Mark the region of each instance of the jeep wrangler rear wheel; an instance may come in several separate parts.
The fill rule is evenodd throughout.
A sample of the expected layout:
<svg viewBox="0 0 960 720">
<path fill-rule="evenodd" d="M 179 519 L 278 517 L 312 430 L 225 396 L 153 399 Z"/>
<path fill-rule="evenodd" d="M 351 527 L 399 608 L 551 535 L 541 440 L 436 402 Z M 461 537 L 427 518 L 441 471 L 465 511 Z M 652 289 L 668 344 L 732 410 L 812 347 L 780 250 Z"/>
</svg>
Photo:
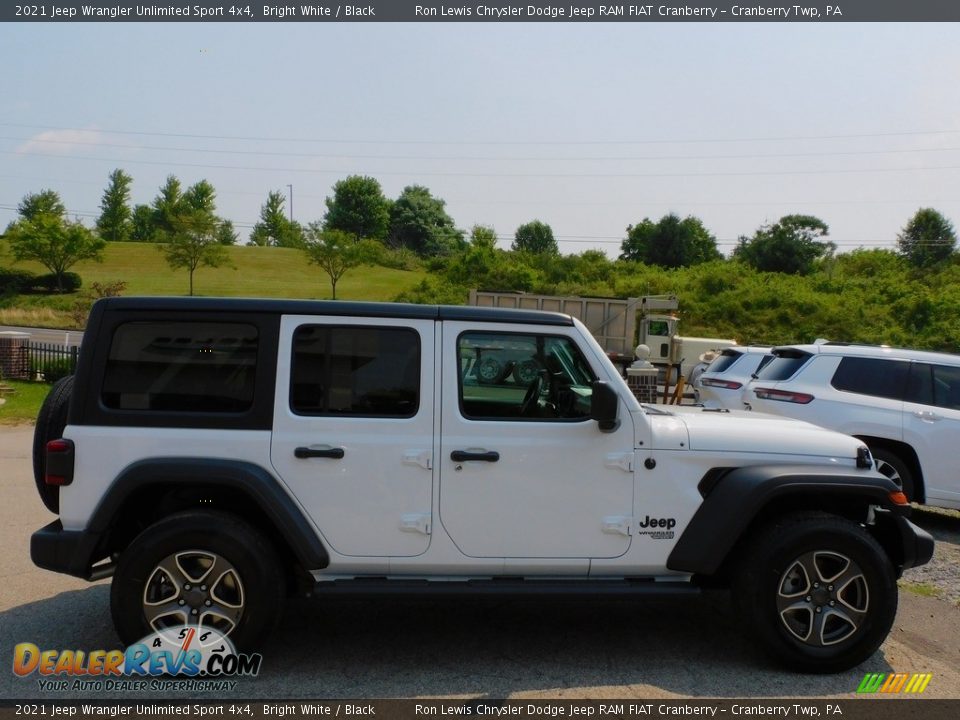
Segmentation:
<svg viewBox="0 0 960 720">
<path fill-rule="evenodd" d="M 213 629 L 230 638 L 239 649 L 255 648 L 278 622 L 284 595 L 284 578 L 273 549 L 261 533 L 235 516 L 216 512 L 186 511 L 163 519 L 143 531 L 122 554 L 113 581 L 111 592 L 111 610 L 116 630 L 125 644 L 130 644 L 152 633 L 183 625 L 196 626 L 200 631 Z"/>
<path fill-rule="evenodd" d="M 749 548 L 741 563 L 732 589 L 734 602 L 748 631 L 769 654 L 795 669 L 820 673 L 841 671 L 864 661 L 877 650 L 891 628 L 897 608 L 897 590 L 893 568 L 881 546 L 864 528 L 844 518 L 823 514 L 796 514 L 779 519 L 749 539 Z"/>
</svg>

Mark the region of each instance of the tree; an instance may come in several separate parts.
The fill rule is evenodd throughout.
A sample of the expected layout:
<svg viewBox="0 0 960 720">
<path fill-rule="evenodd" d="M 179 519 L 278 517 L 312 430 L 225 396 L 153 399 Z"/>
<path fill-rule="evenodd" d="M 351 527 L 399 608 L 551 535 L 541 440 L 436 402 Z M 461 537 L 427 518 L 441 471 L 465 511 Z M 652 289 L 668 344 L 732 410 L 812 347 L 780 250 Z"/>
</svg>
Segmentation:
<svg viewBox="0 0 960 720">
<path fill-rule="evenodd" d="M 250 242 L 255 245 L 302 248 L 304 240 L 304 235 L 302 227 L 288 218 L 284 211 L 285 196 L 280 192 L 270 191 L 266 203 L 261 207 L 260 220 L 255 224 L 250 236 Z"/>
<path fill-rule="evenodd" d="M 216 237 L 218 244 L 227 246 L 235 244 L 239 237 L 238 233 L 235 230 L 233 224 L 230 220 L 223 220 L 218 226 L 216 233 Z"/>
<path fill-rule="evenodd" d="M 327 211 L 324 218 L 324 227 L 329 230 L 339 230 L 353 234 L 357 238 L 370 238 L 381 240 L 386 238 L 390 221 L 390 203 L 385 197 L 378 181 L 373 178 L 353 175 L 335 183 L 333 197 L 326 198 Z"/>
<path fill-rule="evenodd" d="M 180 210 L 181 206 L 186 209 L 195 210 L 211 214 L 215 214 L 216 206 L 215 202 L 216 194 L 214 187 L 207 180 L 203 179 L 188 188 L 182 195 L 180 203 L 175 209 Z"/>
<path fill-rule="evenodd" d="M 152 205 L 151 240 L 155 242 L 168 242 L 175 232 L 174 223 L 175 219 L 183 209 L 183 196 L 181 183 L 175 176 L 169 175 Z"/>
<path fill-rule="evenodd" d="M 217 241 L 218 222 L 215 216 L 207 212 L 196 210 L 191 210 L 177 215 L 172 221 L 173 229 L 169 242 L 157 248 L 163 253 L 168 264 L 172 269 L 185 268 L 189 274 L 189 295 L 194 295 L 194 273 L 199 266 L 218 267 L 230 264 L 226 248 Z"/>
<path fill-rule="evenodd" d="M 129 205 L 132 178 L 120 169 L 115 169 L 109 176 L 108 185 L 104 192 L 101 202 L 101 213 L 96 224 L 100 237 L 106 241 L 115 242 L 124 242 L 130 239 L 132 230 L 132 212 Z"/>
<path fill-rule="evenodd" d="M 37 193 L 27 194 L 19 204 L 17 210 L 22 220 L 32 220 L 41 214 L 48 214 L 60 217 L 66 216 L 66 209 L 58 194 L 54 191 L 48 189 Z"/>
<path fill-rule="evenodd" d="M 493 227 L 480 225 L 475 225 L 471 228 L 469 242 L 471 247 L 478 248 L 484 248 L 492 250 L 496 248 L 497 236 L 495 229 Z"/>
<path fill-rule="evenodd" d="M 63 292 L 63 275 L 77 262 L 88 259 L 100 261 L 105 242 L 79 222 L 66 220 L 64 216 L 53 212 L 41 212 L 28 219 L 23 219 L 11 225 L 6 234 L 15 261 L 37 261 L 49 270 L 56 278 L 57 292 Z"/>
<path fill-rule="evenodd" d="M 534 220 L 518 227 L 515 233 L 515 237 L 511 247 L 512 250 L 526 252 L 533 254 L 544 254 L 555 255 L 559 254 L 559 249 L 550 226 L 538 220 Z"/>
<path fill-rule="evenodd" d="M 350 269 L 365 262 L 361 243 L 353 234 L 338 230 L 324 230 L 320 223 L 311 223 L 308 227 L 304 249 L 310 263 L 320 266 L 327 274 L 330 280 L 332 292 L 332 299 L 336 300 L 336 286 L 341 277 Z"/>
<path fill-rule="evenodd" d="M 690 216 L 682 219 L 674 213 L 669 213 L 655 223 L 647 217 L 637 225 L 627 226 L 627 238 L 622 242 L 620 259 L 642 262 L 646 264 L 670 268 L 686 267 L 722 258 L 716 246 L 716 239 L 705 227 L 700 219 Z"/>
<path fill-rule="evenodd" d="M 423 257 L 446 255 L 464 245 L 463 233 L 456 229 L 453 219 L 445 211 L 445 201 L 433 197 L 426 187 L 415 185 L 406 187 L 390 208 L 390 221 L 388 235 L 389 243 L 395 247 L 407 247 Z"/>
<path fill-rule="evenodd" d="M 928 268 L 941 263 L 950 257 L 955 251 L 957 239 L 952 223 L 939 212 L 931 208 L 922 208 L 916 212 L 897 237 L 897 244 L 900 255 L 908 260 L 911 265 L 918 268 Z"/>
<path fill-rule="evenodd" d="M 131 217 L 131 221 L 130 240 L 134 242 L 153 242 L 154 229 L 153 225 L 154 211 L 149 205 L 138 204 L 133 209 Z"/>
<path fill-rule="evenodd" d="M 752 238 L 741 237 L 733 255 L 760 271 L 805 275 L 811 272 L 817 260 L 831 254 L 836 246 L 831 242 L 820 241 L 828 234 L 828 226 L 818 217 L 803 215 L 787 215 L 772 225 L 765 225 L 758 229 Z"/>
</svg>

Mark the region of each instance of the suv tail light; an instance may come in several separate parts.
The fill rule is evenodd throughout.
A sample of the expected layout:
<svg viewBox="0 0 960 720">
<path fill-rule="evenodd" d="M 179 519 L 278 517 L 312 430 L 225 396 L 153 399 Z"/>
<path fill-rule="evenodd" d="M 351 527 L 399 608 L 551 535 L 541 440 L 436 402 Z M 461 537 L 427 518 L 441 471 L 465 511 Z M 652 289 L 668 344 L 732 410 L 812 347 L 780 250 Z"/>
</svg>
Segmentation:
<svg viewBox="0 0 960 720">
<path fill-rule="evenodd" d="M 799 404 L 808 404 L 814 399 L 813 395 L 808 394 L 768 388 L 757 388 L 753 391 L 758 399 L 781 401 Z"/>
<path fill-rule="evenodd" d="M 72 483 L 74 471 L 74 444 L 71 440 L 63 439 L 56 439 L 48 442 L 46 446 L 45 471 L 44 481 L 46 485 L 55 486 L 64 486 Z"/>
<path fill-rule="evenodd" d="M 701 378 L 701 385 L 706 386 L 716 387 L 734 390 L 740 389 L 742 387 L 742 383 L 738 382 L 711 378 Z"/>
</svg>

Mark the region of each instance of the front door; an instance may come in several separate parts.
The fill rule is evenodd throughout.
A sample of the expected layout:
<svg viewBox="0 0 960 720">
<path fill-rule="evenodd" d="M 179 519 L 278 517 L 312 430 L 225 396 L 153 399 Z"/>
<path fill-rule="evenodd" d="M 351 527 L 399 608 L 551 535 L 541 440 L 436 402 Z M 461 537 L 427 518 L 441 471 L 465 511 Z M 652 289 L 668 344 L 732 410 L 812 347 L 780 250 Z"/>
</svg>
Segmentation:
<svg viewBox="0 0 960 720">
<path fill-rule="evenodd" d="M 630 544 L 628 527 L 633 501 L 633 430 L 629 416 L 622 407 L 620 428 L 605 434 L 589 416 L 591 383 L 598 375 L 576 343 L 575 335 L 533 326 L 444 322 L 442 334 L 442 406 L 441 445 L 436 466 L 440 473 L 440 522 L 459 549 L 468 556 L 506 558 L 613 558 L 626 552 Z"/>
<path fill-rule="evenodd" d="M 434 321 L 426 320 L 385 321 L 374 318 L 287 316 L 282 319 L 271 454 L 273 466 L 319 529 L 332 550 L 346 556 L 416 556 L 426 551 L 430 543 L 433 467 L 434 371 Z"/>
</svg>

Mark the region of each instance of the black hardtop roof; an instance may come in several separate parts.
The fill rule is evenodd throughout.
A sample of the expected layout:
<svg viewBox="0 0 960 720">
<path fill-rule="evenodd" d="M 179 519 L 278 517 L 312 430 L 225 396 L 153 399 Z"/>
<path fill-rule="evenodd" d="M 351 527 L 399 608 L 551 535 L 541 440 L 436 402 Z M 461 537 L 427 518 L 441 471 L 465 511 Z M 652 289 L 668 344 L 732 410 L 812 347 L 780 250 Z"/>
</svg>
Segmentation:
<svg viewBox="0 0 960 720">
<path fill-rule="evenodd" d="M 359 316 L 368 317 L 426 319 L 481 322 L 524 323 L 559 326 L 573 326 L 572 316 L 560 313 L 532 310 L 466 306 L 430 305 L 378 302 L 300 300 L 282 299 L 168 297 L 116 297 L 99 300 L 97 304 L 105 311 L 198 312 L 258 313 L 288 315 Z"/>
</svg>

